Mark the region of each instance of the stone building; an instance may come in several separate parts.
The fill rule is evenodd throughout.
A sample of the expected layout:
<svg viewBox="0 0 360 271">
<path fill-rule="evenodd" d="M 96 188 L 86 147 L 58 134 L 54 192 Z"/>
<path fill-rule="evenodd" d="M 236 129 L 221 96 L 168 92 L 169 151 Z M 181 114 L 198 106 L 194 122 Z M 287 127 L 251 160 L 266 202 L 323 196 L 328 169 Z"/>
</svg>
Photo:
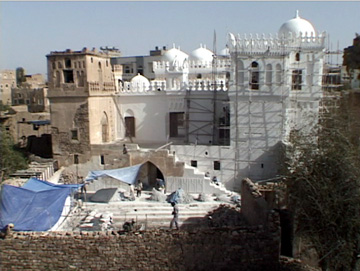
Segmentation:
<svg viewBox="0 0 360 271">
<path fill-rule="evenodd" d="M 358 88 L 360 88 L 360 35 L 356 33 L 356 37 L 353 40 L 353 45 L 348 47 L 344 49 L 343 63 L 343 67 L 342 71 L 343 81 L 349 85 L 347 86 L 353 89 Z"/>
<path fill-rule="evenodd" d="M 4 70 L 0 72 L 0 102 L 1 100 L 3 104 L 11 105 L 11 89 L 15 87 L 16 87 L 16 75 L 15 70 Z"/>
<path fill-rule="evenodd" d="M 84 175 L 89 170 L 120 167 L 149 161 L 165 179 L 175 182 L 186 181 L 199 184 L 210 179 L 204 175 L 217 176 L 228 189 L 240 189 L 241 178 L 248 177 L 254 180 L 261 180 L 275 177 L 280 164 L 279 153 L 282 144 L 286 142 L 291 130 L 309 128 L 318 121 L 319 102 L 322 98 L 321 81 L 323 71 L 324 33 L 318 34 L 309 21 L 301 18 L 296 13 L 296 17 L 284 23 L 276 34 L 267 36 L 252 35 L 244 36 L 229 34 L 226 48 L 219 53 L 211 51 L 203 45 L 188 54 L 175 47 L 168 49 L 156 49 L 150 56 L 138 57 L 112 57 L 105 51 L 99 52 L 86 50 L 78 51 L 52 52 L 48 55 L 49 97 L 51 105 L 51 116 L 54 158 L 58 159 L 61 165 L 72 165 L 75 161 L 80 163 Z M 129 147 L 129 152 L 125 157 L 122 153 L 123 143 Z M 160 149 L 165 147 L 169 149 L 165 153 Z"/>
<path fill-rule="evenodd" d="M 88 159 L 90 155 L 91 146 L 95 144 L 105 144 L 116 140 L 115 134 L 116 128 L 115 109 L 112 96 L 115 92 L 114 83 L 114 78 L 109 55 L 98 51 L 94 49 L 90 50 L 85 48 L 81 51 L 75 51 L 67 50 L 63 52 L 52 52 L 47 56 L 48 64 L 48 83 L 49 87 L 48 96 L 51 106 L 51 114 L 53 149 L 54 158 L 59 160 L 60 165 L 69 165 L 73 164 L 73 157 L 75 153 L 83 154 L 82 159 Z"/>
</svg>

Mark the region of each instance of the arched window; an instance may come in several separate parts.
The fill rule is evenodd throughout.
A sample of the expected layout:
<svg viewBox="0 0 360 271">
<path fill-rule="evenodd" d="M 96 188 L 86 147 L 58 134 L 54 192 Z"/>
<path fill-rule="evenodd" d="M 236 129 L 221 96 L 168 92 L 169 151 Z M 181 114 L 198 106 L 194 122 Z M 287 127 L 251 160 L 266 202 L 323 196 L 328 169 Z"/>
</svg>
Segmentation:
<svg viewBox="0 0 360 271">
<path fill-rule="evenodd" d="M 121 90 L 122 92 L 123 88 L 123 81 L 120 79 L 118 79 L 118 90 Z"/>
<path fill-rule="evenodd" d="M 102 67 L 101 66 L 101 62 L 98 62 L 98 67 L 100 71 Z"/>
<path fill-rule="evenodd" d="M 250 89 L 257 90 L 259 89 L 259 64 L 255 61 L 251 63 L 250 76 Z"/>
<path fill-rule="evenodd" d="M 295 61 L 300 61 L 300 53 L 298 53 L 300 52 L 296 53 L 295 57 Z"/>
<path fill-rule="evenodd" d="M 102 142 L 108 142 L 109 140 L 109 134 L 108 119 L 107 115 L 104 111 L 103 116 L 101 120 L 102 134 Z"/>
<path fill-rule="evenodd" d="M 55 78 L 55 85 L 56 87 L 60 87 L 61 78 L 60 77 L 60 72 L 58 71 L 56 71 Z"/>
<path fill-rule="evenodd" d="M 128 137 L 135 137 L 135 119 L 134 114 L 132 110 L 127 110 L 125 114 L 125 119 L 124 117 L 125 123 L 125 136 Z"/>
<path fill-rule="evenodd" d="M 282 76 L 282 69 L 280 64 L 277 64 L 276 67 L 276 83 L 280 85 L 281 84 Z"/>
<path fill-rule="evenodd" d="M 81 71 L 77 71 L 77 77 L 78 85 L 79 87 L 83 87 L 84 85 L 84 73 L 83 71 L 79 72 Z"/>
<path fill-rule="evenodd" d="M 267 64 L 266 67 L 266 73 L 265 82 L 267 85 L 271 85 L 272 81 L 272 66 L 271 64 Z"/>
<path fill-rule="evenodd" d="M 243 62 L 239 60 L 237 66 L 237 80 L 236 78 L 238 85 L 243 85 L 244 81 L 244 66 Z"/>
</svg>

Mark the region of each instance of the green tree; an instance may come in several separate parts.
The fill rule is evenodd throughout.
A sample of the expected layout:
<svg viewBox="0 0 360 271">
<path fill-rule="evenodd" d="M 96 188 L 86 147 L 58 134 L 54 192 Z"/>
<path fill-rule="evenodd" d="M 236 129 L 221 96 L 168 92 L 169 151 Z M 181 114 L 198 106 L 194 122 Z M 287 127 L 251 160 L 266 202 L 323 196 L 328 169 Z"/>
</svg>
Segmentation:
<svg viewBox="0 0 360 271">
<path fill-rule="evenodd" d="M 5 179 L 12 173 L 20 169 L 25 169 L 29 166 L 26 158 L 22 152 L 17 149 L 14 143 L 12 138 L 6 130 L 3 125 L 0 125 L 0 171 L 1 169 L 0 176 L 0 183 Z"/>
<path fill-rule="evenodd" d="M 360 224 L 360 159 L 358 137 L 351 137 L 358 126 L 357 119 L 352 117 L 351 107 L 344 97 L 338 108 L 333 107 L 329 114 L 323 117 L 321 122 L 314 130 L 311 136 L 301 134 L 301 131 L 293 131 L 289 145 L 286 152 L 287 160 L 286 167 L 288 203 L 288 208 L 294 212 L 295 236 L 308 240 L 317 253 L 320 267 L 324 270 L 356 270 L 358 257 L 360 253 L 360 238 L 359 234 Z"/>
</svg>

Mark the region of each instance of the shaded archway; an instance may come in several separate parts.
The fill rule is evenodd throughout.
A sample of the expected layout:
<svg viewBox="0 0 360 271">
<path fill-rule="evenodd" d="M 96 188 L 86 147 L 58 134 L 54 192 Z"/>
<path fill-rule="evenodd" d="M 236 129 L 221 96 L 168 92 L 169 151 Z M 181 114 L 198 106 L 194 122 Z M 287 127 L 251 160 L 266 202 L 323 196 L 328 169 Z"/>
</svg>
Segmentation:
<svg viewBox="0 0 360 271">
<path fill-rule="evenodd" d="M 151 162 L 147 161 L 142 165 L 140 170 L 138 174 L 138 180 L 141 180 L 143 184 L 144 190 L 150 191 L 154 188 L 156 188 L 156 184 L 157 184 L 156 180 L 157 178 L 161 179 L 165 181 L 165 187 L 166 185 L 166 181 L 163 174 L 159 168 Z"/>
</svg>

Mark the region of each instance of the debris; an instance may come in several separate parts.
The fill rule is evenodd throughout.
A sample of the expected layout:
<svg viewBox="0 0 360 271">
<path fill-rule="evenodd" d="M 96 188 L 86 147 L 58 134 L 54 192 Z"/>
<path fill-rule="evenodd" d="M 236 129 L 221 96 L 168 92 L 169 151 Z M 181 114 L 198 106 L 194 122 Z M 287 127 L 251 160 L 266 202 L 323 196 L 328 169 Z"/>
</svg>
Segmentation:
<svg viewBox="0 0 360 271">
<path fill-rule="evenodd" d="M 164 193 L 157 191 L 154 187 L 151 194 L 151 195 L 149 199 L 149 200 L 153 201 L 164 202 L 166 201 L 166 195 Z"/>
<path fill-rule="evenodd" d="M 169 195 L 167 199 L 167 202 L 172 203 L 172 202 L 186 204 L 186 203 L 190 203 L 194 201 L 194 199 L 191 195 L 187 193 L 181 188 L 179 188 L 174 192 Z"/>
</svg>

